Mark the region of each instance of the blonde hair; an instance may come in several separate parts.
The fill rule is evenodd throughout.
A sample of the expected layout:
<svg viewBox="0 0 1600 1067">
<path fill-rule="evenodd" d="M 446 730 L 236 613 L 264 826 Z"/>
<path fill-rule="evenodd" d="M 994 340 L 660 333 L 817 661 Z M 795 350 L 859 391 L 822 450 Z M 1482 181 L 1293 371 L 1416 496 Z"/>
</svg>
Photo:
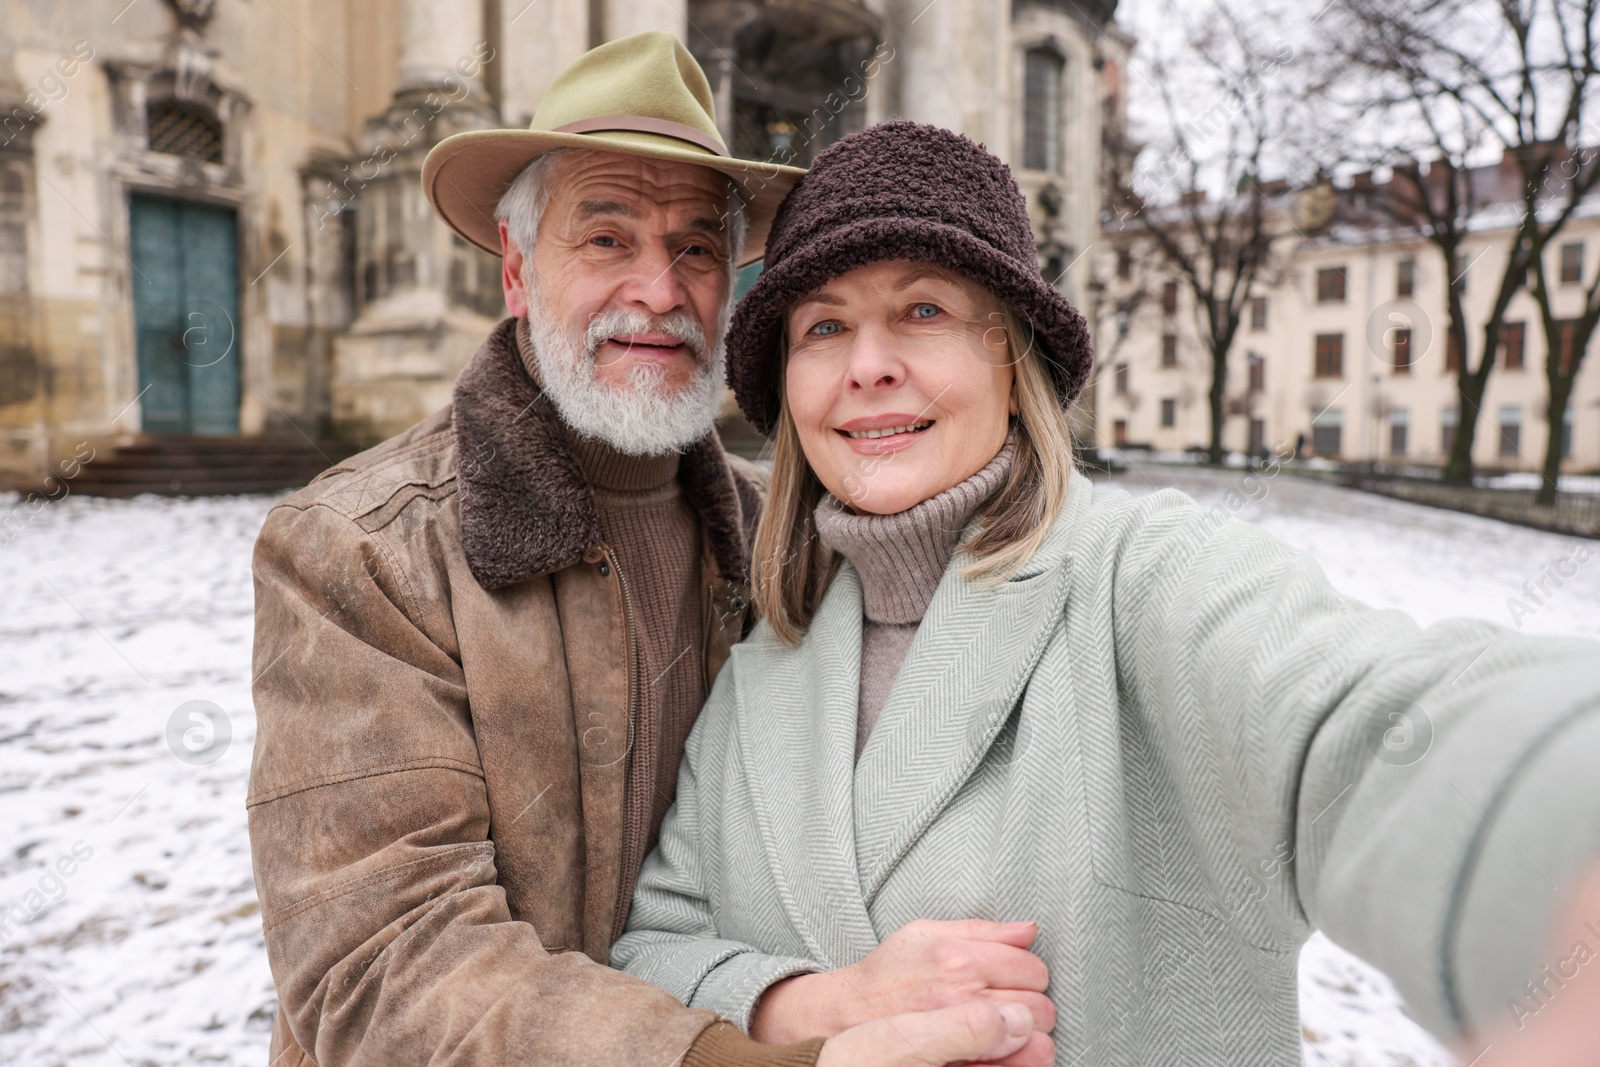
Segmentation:
<svg viewBox="0 0 1600 1067">
<path fill-rule="evenodd" d="M 1014 367 L 1013 389 L 1019 411 L 1012 421 L 1017 451 L 1006 483 L 975 516 L 980 532 L 960 548 L 965 576 L 998 583 L 1017 572 L 1040 547 L 1064 505 L 1074 466 L 1071 432 L 1044 353 L 1033 343 L 1033 331 L 1008 309 L 1002 309 L 1007 354 Z M 755 535 L 752 562 L 753 595 L 756 606 L 781 641 L 792 646 L 802 639 L 837 569 L 838 561 L 817 537 L 813 514 L 826 491 L 805 458 L 785 396 L 773 437 L 773 466 L 769 497 Z M 787 356 L 786 337 L 780 336 L 780 383 Z"/>
</svg>

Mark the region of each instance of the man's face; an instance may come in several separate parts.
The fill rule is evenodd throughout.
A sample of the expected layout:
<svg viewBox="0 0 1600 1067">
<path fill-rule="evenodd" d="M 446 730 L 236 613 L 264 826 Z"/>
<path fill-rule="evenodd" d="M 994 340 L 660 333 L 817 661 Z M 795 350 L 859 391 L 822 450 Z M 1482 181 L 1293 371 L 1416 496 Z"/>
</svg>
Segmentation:
<svg viewBox="0 0 1600 1067">
<path fill-rule="evenodd" d="M 624 312 L 619 320 L 687 316 L 700 325 L 708 350 L 720 342 L 731 283 L 729 239 L 727 229 L 728 183 L 725 177 L 704 167 L 652 161 L 613 153 L 583 151 L 555 160 L 551 196 L 540 222 L 527 276 L 519 271 L 523 300 L 538 299 L 546 320 L 581 337 L 593 321 L 612 312 Z M 623 392 L 641 379 L 635 368 L 655 367 L 644 376 L 670 393 L 688 387 L 703 371 L 704 358 L 682 339 L 662 330 L 645 328 L 608 334 L 594 349 L 595 380 Z"/>
<path fill-rule="evenodd" d="M 728 179 L 703 167 L 659 163 L 606 152 L 583 150 L 557 156 L 545 177 L 552 192 L 526 259 L 502 219 L 503 283 L 511 314 L 526 317 L 545 392 L 570 427 L 632 455 L 655 455 L 687 449 L 711 430 L 720 406 L 723 354 L 732 272 L 728 233 Z"/>
</svg>

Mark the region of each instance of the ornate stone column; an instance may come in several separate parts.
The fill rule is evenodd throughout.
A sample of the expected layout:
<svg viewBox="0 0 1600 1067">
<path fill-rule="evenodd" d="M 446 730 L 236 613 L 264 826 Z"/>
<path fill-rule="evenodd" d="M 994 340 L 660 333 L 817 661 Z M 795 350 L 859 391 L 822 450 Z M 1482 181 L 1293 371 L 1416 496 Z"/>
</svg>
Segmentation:
<svg viewBox="0 0 1600 1067">
<path fill-rule="evenodd" d="M 401 53 L 397 85 L 389 107 L 366 122 L 352 159 L 320 171 L 323 200 L 310 206 L 315 226 L 337 221 L 352 227 L 356 321 L 336 345 L 331 388 L 335 432 L 362 443 L 396 433 L 448 402 L 455 377 L 494 322 L 504 314 L 498 259 L 458 239 L 432 212 L 420 188 L 420 168 L 430 148 L 452 133 L 501 125 L 496 104 L 486 92 L 488 64 L 498 59 L 485 28 L 483 0 L 401 0 Z"/>
<path fill-rule="evenodd" d="M 481 92 L 482 82 L 481 71 L 465 76 L 456 64 L 461 57 L 473 55 L 476 47 L 485 40 L 483 0 L 400 0 L 401 47 L 398 93 L 416 89 L 432 90 L 444 86 L 451 77 L 464 78 Z"/>
</svg>

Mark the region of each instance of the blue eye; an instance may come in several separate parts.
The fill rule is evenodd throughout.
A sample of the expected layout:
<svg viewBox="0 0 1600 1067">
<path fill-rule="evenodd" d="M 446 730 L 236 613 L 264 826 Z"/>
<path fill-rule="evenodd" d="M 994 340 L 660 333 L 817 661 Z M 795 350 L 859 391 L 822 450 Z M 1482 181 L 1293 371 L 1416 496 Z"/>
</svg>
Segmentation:
<svg viewBox="0 0 1600 1067">
<path fill-rule="evenodd" d="M 920 303 L 913 306 L 912 313 L 915 318 L 924 319 L 928 319 L 936 316 L 941 313 L 941 309 L 936 305 L 928 303 Z"/>
<path fill-rule="evenodd" d="M 830 336 L 840 328 L 838 323 L 830 320 L 819 323 L 813 326 L 809 332 L 821 336 Z"/>
</svg>

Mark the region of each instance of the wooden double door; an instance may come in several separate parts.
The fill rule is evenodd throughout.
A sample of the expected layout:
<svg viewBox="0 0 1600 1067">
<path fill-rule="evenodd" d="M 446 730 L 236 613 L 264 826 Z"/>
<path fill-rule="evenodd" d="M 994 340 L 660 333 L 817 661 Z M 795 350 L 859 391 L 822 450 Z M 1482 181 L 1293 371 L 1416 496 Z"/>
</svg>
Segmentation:
<svg viewBox="0 0 1600 1067">
<path fill-rule="evenodd" d="M 130 200 L 133 288 L 142 425 L 147 433 L 232 437 L 239 432 L 240 376 L 238 256 L 236 214 L 230 209 L 154 195 L 134 194 Z"/>
</svg>

